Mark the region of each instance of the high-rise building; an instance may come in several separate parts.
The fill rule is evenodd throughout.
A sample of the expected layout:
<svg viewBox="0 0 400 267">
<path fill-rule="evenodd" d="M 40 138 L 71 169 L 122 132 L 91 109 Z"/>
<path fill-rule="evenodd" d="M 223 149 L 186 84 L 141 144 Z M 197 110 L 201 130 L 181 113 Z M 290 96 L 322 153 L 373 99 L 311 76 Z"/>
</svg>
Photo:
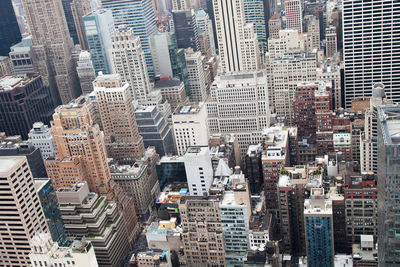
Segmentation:
<svg viewBox="0 0 400 267">
<path fill-rule="evenodd" d="M 287 122 L 287 124 L 292 125 L 294 113 L 293 110 L 293 103 L 295 91 L 298 83 L 301 82 L 311 82 L 316 80 L 316 55 L 308 54 L 301 52 L 297 52 L 293 51 L 288 53 L 281 57 L 272 61 L 272 81 L 274 92 L 274 101 L 277 117 L 281 120 Z"/>
<path fill-rule="evenodd" d="M 80 0 L 73 0 L 70 4 L 71 11 L 73 18 L 74 25 L 76 33 L 76 42 L 74 38 L 75 43 L 79 42 L 81 49 L 86 50 L 88 50 L 88 46 L 84 28 L 83 17 L 84 16 L 92 11 L 91 4 L 91 2 L 95 2 L 96 1 Z"/>
<path fill-rule="evenodd" d="M 154 69 L 152 59 L 150 42 L 150 38 L 152 35 L 157 33 L 156 21 L 154 13 L 153 4 L 153 0 L 101 0 L 103 8 L 110 9 L 114 18 L 115 26 L 125 25 L 129 28 L 132 28 L 135 36 L 139 36 L 145 56 L 148 74 L 150 78 L 154 78 Z"/>
<path fill-rule="evenodd" d="M 91 59 L 91 54 L 87 51 L 81 51 L 78 62 L 77 63 L 77 71 L 82 91 L 82 94 L 88 94 L 92 92 L 93 90 L 93 84 L 92 84 L 96 77 L 94 69 L 92 60 Z"/>
<path fill-rule="evenodd" d="M 344 0 L 342 4 L 343 8 L 343 42 L 345 101 L 345 107 L 351 107 L 351 101 L 360 96 L 371 97 L 373 85 L 378 82 L 385 85 L 385 92 L 388 99 L 393 99 L 394 102 L 400 102 L 400 43 L 394 41 L 400 38 L 400 25 L 395 22 L 400 13 L 400 2 L 392 0 L 384 1 L 360 1 Z M 359 53 L 360 49 L 366 52 Z M 359 36 L 366 36 L 360 39 Z M 387 41 L 382 42 L 382 39 Z"/>
<path fill-rule="evenodd" d="M 269 34 L 269 38 L 279 38 L 279 32 L 282 28 L 282 21 L 279 15 L 280 14 L 274 13 L 269 20 L 268 24 Z"/>
<path fill-rule="evenodd" d="M 242 156 L 244 157 L 250 144 L 258 144 L 261 140 L 262 130 L 270 125 L 270 120 L 267 79 L 264 71 L 246 71 L 242 72 L 227 73 L 217 76 L 210 89 L 211 95 L 206 102 L 208 115 L 208 125 L 210 133 L 233 133 L 237 136 Z"/>
<path fill-rule="evenodd" d="M 197 104 L 193 103 L 189 105 L 179 105 L 176 109 L 172 116 L 172 128 L 173 128 L 177 151 L 178 155 L 183 155 L 186 151 L 189 146 L 204 146 L 208 145 L 208 135 L 207 118 L 207 114 L 206 105 L 201 102 Z"/>
<path fill-rule="evenodd" d="M 173 132 L 164 116 L 160 112 L 155 106 L 139 106 L 135 111 L 135 115 L 139 133 L 143 137 L 144 147 L 154 146 L 158 154 L 162 156 L 169 154 L 176 154 L 175 149 L 174 143 Z"/>
<path fill-rule="evenodd" d="M 186 10 L 190 8 L 190 1 L 188 0 L 173 0 L 171 1 L 172 3 L 172 10 Z"/>
<path fill-rule="evenodd" d="M 35 188 L 39 198 L 47 223 L 51 237 L 52 241 L 57 242 L 59 246 L 68 246 L 69 242 L 65 229 L 63 220 L 62 220 L 57 199 L 51 180 L 48 178 L 35 178 L 34 181 Z"/>
<path fill-rule="evenodd" d="M 378 213 L 378 204 L 377 199 L 378 191 L 376 186 L 377 182 L 376 180 L 377 176 L 371 172 L 362 172 L 361 177 L 352 177 L 350 185 L 343 189 L 344 193 L 346 213 L 346 232 L 349 242 L 354 243 L 360 242 L 361 235 L 372 235 L 376 241 L 377 240 L 378 230 Z M 343 182 L 346 177 L 338 176 L 336 179 Z"/>
<path fill-rule="evenodd" d="M 93 66 L 96 77 L 100 71 L 106 74 L 110 74 L 112 71 L 111 62 L 111 58 L 112 36 L 114 29 L 114 22 L 111 10 L 103 9 L 99 9 L 87 14 L 82 18 L 83 20 L 88 47 L 90 53 Z"/>
<path fill-rule="evenodd" d="M 20 42 L 11 47 L 10 50 L 9 56 L 12 62 L 13 67 L 15 75 L 20 75 L 29 74 L 34 72 L 34 68 L 32 60 L 32 55 L 31 51 L 32 43 L 32 38 L 33 37 L 29 36 L 24 38 Z"/>
<path fill-rule="evenodd" d="M 397 234 L 400 233 L 400 219 L 398 215 L 400 212 L 397 200 L 400 194 L 400 191 L 397 185 L 399 182 L 399 162 L 400 157 L 399 152 L 400 140 L 399 129 L 400 121 L 399 119 L 400 109 L 398 105 L 385 105 L 377 108 L 378 114 L 377 120 L 378 124 L 377 130 L 378 144 L 378 219 L 378 258 L 379 266 L 393 266 L 400 265 L 400 253 L 398 249 L 400 245 L 400 241 Z"/>
<path fill-rule="evenodd" d="M 18 140 L 20 141 L 14 143 L 10 141 L 9 143 L 3 142 L 0 148 L 0 156 L 26 156 L 33 178 L 40 178 L 47 177 L 46 169 L 42 158 L 41 153 L 39 148 L 35 147 L 28 141 L 22 141 Z"/>
<path fill-rule="evenodd" d="M 121 265 L 129 250 L 129 242 L 124 227 L 123 214 L 118 208 L 118 204 L 112 201 L 108 201 L 105 196 L 100 196 L 96 193 L 90 192 L 87 183 L 79 183 L 74 186 L 60 189 L 56 193 L 60 208 L 61 215 L 64 222 L 66 230 L 69 236 L 85 236 L 86 241 L 90 241 L 93 246 L 99 266 L 104 266 L 117 267 Z"/>
<path fill-rule="evenodd" d="M 14 75 L 14 71 L 11 59 L 7 56 L 0 56 L 0 77 L 12 75 Z"/>
<path fill-rule="evenodd" d="M 184 248 L 184 252 L 187 266 L 203 266 L 212 265 L 216 267 L 221 267 L 225 266 L 225 254 L 224 239 L 221 221 L 221 217 L 219 213 L 219 205 L 220 199 L 216 196 L 210 196 L 206 197 L 202 196 L 183 196 L 180 201 L 179 208 L 183 230 L 182 237 Z M 202 255 L 198 255 L 199 251 Z"/>
<path fill-rule="evenodd" d="M 56 189 L 70 186 L 76 182 L 87 181 L 91 191 L 103 195 L 111 194 L 110 175 L 110 171 L 108 166 L 107 157 L 104 141 L 103 134 L 100 130 L 98 125 L 94 124 L 90 112 L 90 102 L 85 101 L 86 99 L 81 97 L 66 105 L 58 106 L 55 110 L 51 124 L 51 130 L 57 150 L 57 154 L 55 158 L 49 158 L 45 162 L 49 177 L 51 178 Z M 65 168 L 60 168 L 59 163 L 66 164 Z M 81 138 L 75 138 L 78 134 Z M 84 170 L 91 170 L 90 172 Z"/>
<path fill-rule="evenodd" d="M 2 3 L 2 7 L 0 10 L 0 17 L 2 18 L 0 24 L 0 56 L 7 56 L 10 51 L 10 47 L 20 42 L 21 40 L 21 35 L 16 16 L 12 4 L 12 0 L 7 0 Z"/>
<path fill-rule="evenodd" d="M 0 214 L 0 222 L 2 226 L 0 230 L 1 235 L 7 238 L 7 243 L 4 242 L 2 246 L 2 253 L 0 259 L 0 265 L 5 266 L 11 266 L 22 267 L 32 265 L 29 259 L 30 247 L 29 243 L 36 232 L 48 232 L 46 221 L 38 196 L 34 188 L 34 181 L 26 158 L 21 156 L 13 157 L 8 156 L 6 157 L 0 157 L 0 175 L 2 182 L 1 188 L 2 194 L 0 198 L 3 205 Z"/>
<path fill-rule="evenodd" d="M 43 159 L 45 160 L 50 157 L 54 157 L 57 153 L 56 148 L 54 143 L 54 139 L 48 126 L 46 125 L 42 122 L 34 122 L 33 127 L 30 131 L 28 135 L 29 139 L 27 140 L 30 141 L 35 148 L 39 148 Z"/>
<path fill-rule="evenodd" d="M 245 175 L 249 182 L 251 194 L 259 194 L 263 191 L 264 181 L 262 167 L 262 162 L 261 162 L 263 147 L 262 149 L 261 143 L 257 145 L 250 145 L 247 153 L 245 157 Z"/>
<path fill-rule="evenodd" d="M 189 10 L 173 10 L 172 13 L 175 32 L 178 48 L 185 48 L 183 49 L 191 48 L 195 51 L 199 51 L 200 47 L 198 35 L 198 29 L 196 21 L 196 14 L 193 9 Z"/>
<path fill-rule="evenodd" d="M 114 182 L 119 185 L 122 190 L 129 196 L 133 198 L 135 205 L 136 212 L 138 216 L 143 218 L 148 219 L 151 212 L 152 204 L 153 206 L 152 190 L 155 185 L 154 181 L 152 182 L 149 174 L 149 170 L 150 166 L 141 162 L 137 162 L 133 165 L 110 165 L 111 175 Z M 158 182 L 156 179 L 156 183 L 158 187 Z"/>
<path fill-rule="evenodd" d="M 23 139 L 27 139 L 30 130 L 34 122 L 41 121 L 47 124 L 49 124 L 54 106 L 50 95 L 50 91 L 48 86 L 44 84 L 41 76 L 36 74 L 25 76 L 6 76 L 0 79 L 0 105 L 2 112 L 0 119 L 0 129 L 8 135 L 21 135 Z"/>
<path fill-rule="evenodd" d="M 233 174 L 229 176 L 229 180 L 230 184 L 226 191 L 223 194 L 219 207 L 224 238 L 226 263 L 229 266 L 241 265 L 250 247 L 249 236 L 249 228 L 251 212 L 251 207 L 250 192 L 248 182 L 239 168 L 235 170 Z M 226 172 L 221 178 L 225 176 Z"/>
<path fill-rule="evenodd" d="M 311 187 L 322 187 L 322 168 L 319 172 L 320 167 L 305 165 L 303 166 L 299 165 L 294 167 L 284 167 L 279 176 L 278 188 L 279 196 L 278 200 L 279 202 L 280 228 L 280 233 L 283 240 L 284 249 L 283 253 L 287 253 L 298 256 L 305 256 L 306 254 L 304 215 L 304 201 L 308 198 Z"/>
<path fill-rule="evenodd" d="M 324 190 L 323 188 L 311 188 L 311 192 L 310 199 L 306 199 L 304 205 L 305 234 L 306 242 L 308 266 L 334 266 L 334 251 L 333 228 L 332 200 L 328 199 L 325 199 Z"/>
<path fill-rule="evenodd" d="M 129 83 L 122 81 L 119 74 L 114 74 L 110 75 L 101 75 L 97 77 L 93 84 L 98 104 L 99 111 L 103 127 L 104 137 L 104 141 L 107 151 L 107 155 L 113 158 L 123 164 L 133 164 L 135 160 L 143 155 L 144 149 L 143 137 L 139 135 L 138 127 L 137 126 Z"/>
<path fill-rule="evenodd" d="M 200 51 L 195 52 L 190 48 L 185 50 L 186 67 L 187 67 L 189 81 L 190 87 L 190 93 L 188 96 L 192 102 L 202 102 L 206 100 L 207 96 L 207 91 L 204 68 L 203 65 L 203 61 L 204 55 L 203 57 Z"/>
<path fill-rule="evenodd" d="M 270 10 L 264 11 L 265 6 L 264 2 L 267 2 L 264 0 L 244 0 L 244 7 L 245 19 L 246 23 L 253 23 L 254 27 L 254 31 L 257 35 L 258 40 L 258 44 L 260 48 L 260 54 L 262 55 L 266 52 L 267 46 L 267 29 L 268 25 L 266 25 L 265 16 Z"/>
<path fill-rule="evenodd" d="M 321 62 L 319 68 L 317 68 L 317 80 L 324 81 L 330 81 L 332 85 L 333 103 L 333 110 L 336 110 L 343 106 L 342 97 L 342 82 L 341 68 L 339 64 L 333 63 L 328 60 L 327 61 Z"/>
<path fill-rule="evenodd" d="M 337 38 L 336 27 L 332 26 L 328 27 L 330 28 L 326 28 L 325 33 L 325 38 L 326 42 L 325 47 L 325 53 L 326 57 L 334 57 L 334 56 L 337 52 Z"/>
<path fill-rule="evenodd" d="M 189 81 L 188 74 L 186 66 L 185 54 L 184 49 L 178 49 L 176 39 L 174 33 L 166 32 L 153 34 L 150 39 L 151 43 L 152 52 L 155 75 L 156 76 L 161 78 L 166 77 L 173 77 L 178 78 L 184 83 L 186 94 L 190 93 Z"/>
<path fill-rule="evenodd" d="M 75 26 L 74 19 L 71 8 L 71 5 L 74 0 L 61 0 L 62 4 L 63 10 L 67 24 L 70 35 L 73 40 L 74 44 L 78 44 L 79 42 L 77 32 L 77 30 Z"/>
<path fill-rule="evenodd" d="M 315 48 L 318 51 L 320 48 L 320 23 L 316 16 L 312 15 L 306 17 L 306 27 L 307 33 L 309 40 L 310 51 L 314 51 Z"/>
<path fill-rule="evenodd" d="M 72 51 L 74 48 L 72 39 L 69 32 L 61 1 L 54 0 L 48 1 L 36 1 L 22 0 L 29 28 L 32 35 L 33 46 L 32 47 L 32 58 L 36 71 L 43 76 L 44 82 L 49 85 L 52 99 L 54 104 L 57 105 L 61 103 L 65 104 L 80 95 L 81 91 L 75 66 L 76 62 L 72 56 Z"/>
<path fill-rule="evenodd" d="M 287 29 L 294 29 L 298 30 L 299 34 L 303 32 L 303 21 L 302 4 L 302 0 L 285 0 L 284 3 L 285 8 L 286 26 Z"/>
<path fill-rule="evenodd" d="M 225 0 L 221 1 L 213 0 L 215 25 L 216 25 L 216 35 L 218 43 L 219 55 L 220 55 L 221 71 L 231 71 L 254 70 L 259 69 L 260 63 L 260 53 L 259 53 L 257 36 L 255 32 L 253 24 L 246 24 L 245 15 L 244 1 L 237 1 Z"/>
<path fill-rule="evenodd" d="M 183 156 L 185 167 L 188 186 L 190 195 L 195 196 L 200 196 L 207 195 L 213 181 L 213 171 L 210 152 L 208 146 L 189 146 L 184 155 Z"/>
<path fill-rule="evenodd" d="M 205 38 L 205 41 L 209 49 L 209 52 L 203 51 L 207 49 L 202 49 L 202 45 L 200 42 L 200 49 L 205 56 L 206 54 L 207 58 L 209 58 L 213 56 L 216 56 L 215 39 L 214 33 L 213 31 L 212 22 L 208 14 L 202 9 L 199 9 L 196 15 L 196 20 L 198 31 L 199 36 L 199 40 Z"/>
<path fill-rule="evenodd" d="M 265 202 L 267 210 L 276 212 L 278 209 L 278 197 L 277 186 L 279 182 L 279 177 L 281 173 L 282 168 L 289 165 L 290 160 L 289 137 L 289 131 L 281 126 L 276 126 L 267 128 L 263 133 L 264 144 L 264 152 L 262 156 L 262 167 L 264 180 L 264 184 Z"/>
<path fill-rule="evenodd" d="M 112 49 L 112 64 L 113 72 L 119 74 L 121 77 L 122 82 L 128 83 L 132 99 L 137 101 L 141 104 L 145 104 L 147 100 L 147 96 L 151 89 L 146 64 L 144 52 L 143 52 L 140 38 L 134 34 L 134 29 L 120 26 L 113 34 Z"/>
<path fill-rule="evenodd" d="M 49 266 L 53 266 L 58 265 L 71 267 L 88 266 L 98 267 L 96 256 L 91 242 L 86 241 L 85 238 L 72 240 L 73 241 L 70 247 L 60 246 L 56 243 L 52 241 L 50 235 L 46 233 L 37 233 L 32 239 L 30 243 L 31 247 L 31 252 L 29 253 L 29 257 L 32 263 L 32 266 Z"/>
<path fill-rule="evenodd" d="M 375 83 L 373 87 L 372 92 L 372 96 L 370 100 L 369 108 L 365 111 L 364 128 L 364 134 L 361 138 L 360 149 L 360 161 L 361 171 L 372 171 L 377 174 L 378 172 L 378 115 L 377 108 L 378 106 L 391 103 L 392 101 L 386 99 L 385 92 L 385 86 L 379 83 Z"/>
<path fill-rule="evenodd" d="M 184 83 L 181 81 L 175 78 L 173 78 L 173 79 L 157 81 L 154 86 L 154 90 L 160 90 L 163 99 L 168 102 L 171 106 L 171 111 L 174 112 L 179 105 L 182 104 L 187 104 L 188 100 L 189 100 L 186 94 L 185 87 Z"/>
</svg>

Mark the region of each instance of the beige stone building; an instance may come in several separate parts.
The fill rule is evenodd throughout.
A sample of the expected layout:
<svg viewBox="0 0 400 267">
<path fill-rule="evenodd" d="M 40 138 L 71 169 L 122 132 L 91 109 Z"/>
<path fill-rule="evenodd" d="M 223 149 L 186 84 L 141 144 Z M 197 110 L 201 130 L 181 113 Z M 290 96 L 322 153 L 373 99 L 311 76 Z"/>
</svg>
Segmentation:
<svg viewBox="0 0 400 267">
<path fill-rule="evenodd" d="M 38 196 L 34 187 L 34 181 L 26 157 L 22 156 L 8 157 L 0 157 L 0 189 L 2 193 L 0 199 L 2 206 L 0 212 L 0 234 L 1 238 L 0 243 L 1 248 L 0 259 L 0 266 L 26 267 L 31 265 L 29 257 L 30 247 L 29 243 L 36 232 L 48 232 L 46 220 Z"/>
<path fill-rule="evenodd" d="M 174 79 L 166 80 L 161 80 L 155 83 L 155 85 L 154 89 L 162 91 L 161 92 L 161 94 L 164 101 L 168 101 L 171 107 L 171 111 L 174 112 L 176 108 L 177 108 L 179 104 L 184 104 L 188 102 L 188 98 L 186 94 L 184 83 L 178 79 L 172 78 Z"/>
<path fill-rule="evenodd" d="M 39 72 L 43 77 L 44 81 L 49 84 L 51 91 L 53 101 L 56 105 L 61 103 L 65 104 L 80 95 L 81 91 L 76 70 L 76 63 L 72 55 L 72 51 L 74 48 L 73 42 L 69 32 L 61 1 L 53 0 L 40 0 L 36 1 L 28 0 L 23 0 L 22 2 L 26 17 L 28 26 L 32 35 L 32 60 L 34 63 L 35 71 Z"/>
<path fill-rule="evenodd" d="M 225 266 L 225 252 L 223 231 L 219 211 L 219 205 L 220 199 L 216 196 L 202 197 L 204 196 L 185 196 L 180 199 L 179 209 L 183 232 L 182 237 L 187 266 L 202 266 L 200 267 L 213 266 L 220 267 Z"/>
<path fill-rule="evenodd" d="M 134 112 L 134 107 L 132 101 L 132 96 L 127 82 L 122 82 L 121 78 L 119 74 L 111 75 L 99 75 L 93 83 L 98 105 L 100 115 L 103 126 L 104 138 L 108 156 L 113 158 L 122 164 L 133 164 L 137 158 L 141 157 L 144 151 L 143 137 L 139 135 L 139 133 Z"/>
</svg>

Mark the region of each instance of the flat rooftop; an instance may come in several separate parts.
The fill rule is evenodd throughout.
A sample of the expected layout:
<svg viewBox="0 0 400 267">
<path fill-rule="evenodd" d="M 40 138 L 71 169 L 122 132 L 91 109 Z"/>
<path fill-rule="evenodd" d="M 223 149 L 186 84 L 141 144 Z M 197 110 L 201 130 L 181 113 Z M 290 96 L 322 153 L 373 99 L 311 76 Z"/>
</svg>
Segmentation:
<svg viewBox="0 0 400 267">
<path fill-rule="evenodd" d="M 26 158 L 25 156 L 1 156 L 0 159 L 0 176 L 8 176 L 10 172 L 11 171 L 23 162 Z"/>
<path fill-rule="evenodd" d="M 183 82 L 177 79 L 171 79 L 169 80 L 161 80 L 156 82 L 154 88 L 159 88 L 172 87 L 176 87 L 181 85 L 182 83 Z"/>
<path fill-rule="evenodd" d="M 379 120 L 381 121 L 382 132 L 384 139 L 384 143 L 387 145 L 400 145 L 400 105 L 387 105 L 378 107 Z"/>
<path fill-rule="evenodd" d="M 0 79 L 0 91 L 8 91 L 12 90 L 16 87 L 20 86 L 25 79 L 22 77 L 10 76 L 6 76 Z"/>
<path fill-rule="evenodd" d="M 174 113 L 174 115 L 180 115 L 195 114 L 199 112 L 203 106 L 203 102 L 199 102 L 201 103 L 193 103 L 189 105 L 181 105 L 177 107 Z"/>
</svg>

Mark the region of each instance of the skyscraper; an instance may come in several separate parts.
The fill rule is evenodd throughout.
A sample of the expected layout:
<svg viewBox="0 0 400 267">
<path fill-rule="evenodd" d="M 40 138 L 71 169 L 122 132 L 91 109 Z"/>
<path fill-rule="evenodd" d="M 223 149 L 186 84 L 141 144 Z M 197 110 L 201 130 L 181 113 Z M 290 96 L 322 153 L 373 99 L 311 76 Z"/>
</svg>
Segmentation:
<svg viewBox="0 0 400 267">
<path fill-rule="evenodd" d="M 41 121 L 47 124 L 49 124 L 54 106 L 49 95 L 49 86 L 44 85 L 41 75 L 33 74 L 25 77 L 13 76 L 7 76 L 0 79 L 0 106 L 1 110 L 0 125 L 0 129 L 8 135 L 21 135 L 25 140 L 28 136 L 28 133 L 34 122 Z"/>
<path fill-rule="evenodd" d="M 333 228 L 332 200 L 326 200 L 324 194 L 324 188 L 312 188 L 310 199 L 305 200 L 304 207 L 305 230 L 308 266 L 334 266 L 334 251 Z"/>
<path fill-rule="evenodd" d="M 73 0 L 70 5 L 75 27 L 77 40 L 83 50 L 87 50 L 88 48 L 82 17 L 91 12 L 92 11 L 91 6 L 91 2 L 93 2 L 94 1 L 84 0 Z"/>
<path fill-rule="evenodd" d="M 399 249 L 400 243 L 399 237 L 400 229 L 400 218 L 398 215 L 400 212 L 400 208 L 398 204 L 398 200 L 400 196 L 400 191 L 398 186 L 400 178 L 399 173 L 400 163 L 400 156 L 399 152 L 400 146 L 400 121 L 399 117 L 400 113 L 400 108 L 396 105 L 388 105 L 378 107 L 378 156 L 378 215 L 378 256 L 379 266 L 400 266 L 400 253 Z"/>
<path fill-rule="evenodd" d="M 97 77 L 93 84 L 97 100 L 105 137 L 104 140 L 108 156 L 113 158 L 123 164 L 132 164 L 144 154 L 144 148 L 143 137 L 139 135 L 138 126 L 137 126 L 129 83 L 121 81 L 120 75 L 116 74 L 110 75 L 102 75 Z"/>
<path fill-rule="evenodd" d="M 129 84 L 129 91 L 132 97 L 132 100 L 136 100 L 141 104 L 145 104 L 147 100 L 147 96 L 151 89 L 144 53 L 142 49 L 142 45 L 139 37 L 135 35 L 133 29 L 120 26 L 113 34 L 113 38 L 111 52 L 113 72 L 120 75 L 121 81 Z"/>
<path fill-rule="evenodd" d="M 205 74 L 203 65 L 203 61 L 204 55 L 203 57 L 200 51 L 195 52 L 190 48 L 185 50 L 186 67 L 187 67 L 189 79 L 190 89 L 190 94 L 188 95 L 191 101 L 196 102 L 201 102 L 206 100 L 207 96 L 207 87 L 205 79 Z"/>
<path fill-rule="evenodd" d="M 12 0 L 6 0 L 1 2 L 0 15 L 1 18 L 0 23 L 0 56 L 7 56 L 10 51 L 10 47 L 20 42 L 21 40 L 21 35 L 17 20 L 13 9 Z"/>
<path fill-rule="evenodd" d="M 235 72 L 217 76 L 210 89 L 210 96 L 207 100 L 208 124 L 210 134 L 219 133 L 233 133 L 237 136 L 242 156 L 244 157 L 250 144 L 258 144 L 261 140 L 263 129 L 270 126 L 270 116 L 268 96 L 267 80 L 265 71 L 251 71 Z"/>
<path fill-rule="evenodd" d="M 265 17 L 266 13 L 271 12 L 268 10 L 264 10 L 266 1 L 268 3 L 269 0 L 244 0 L 244 5 L 245 19 L 247 23 L 254 23 L 254 30 L 257 35 L 258 40 L 258 44 L 261 50 L 261 54 L 265 53 L 267 48 L 267 29 L 268 25 L 266 25 Z"/>
<path fill-rule="evenodd" d="M 33 46 L 32 47 L 32 57 L 36 71 L 42 75 L 45 82 L 49 84 L 52 98 L 55 105 L 62 103 L 67 103 L 81 94 L 81 91 L 75 66 L 75 62 L 72 56 L 72 51 L 74 48 L 72 40 L 69 33 L 61 1 L 53 0 L 48 1 L 42 0 L 38 1 L 22 0 L 29 28 L 32 35 Z"/>
<path fill-rule="evenodd" d="M 343 0 L 343 47 L 344 63 L 345 107 L 351 107 L 351 101 L 356 98 L 362 96 L 371 97 L 373 85 L 378 82 L 385 84 L 385 92 L 388 99 L 393 99 L 394 102 L 400 102 L 400 43 L 396 41 L 400 38 L 400 24 L 396 22 L 399 15 L 400 17 L 400 2 L 395 0 L 387 0 L 367 1 L 359 0 L 355 1 L 351 0 Z"/>
<path fill-rule="evenodd" d="M 81 51 L 78 62 L 77 63 L 77 71 L 82 91 L 82 94 L 88 94 L 92 92 L 93 90 L 93 86 L 92 84 L 95 79 L 95 72 L 93 66 L 92 60 L 90 59 L 91 55 L 88 51 Z"/>
<path fill-rule="evenodd" d="M 94 70 L 97 76 L 100 71 L 104 74 L 108 74 L 112 72 L 111 63 L 111 58 L 110 51 L 112 43 L 112 36 L 114 29 L 114 23 L 111 11 L 106 9 L 100 9 L 92 12 L 84 16 L 83 20 L 88 47 L 90 52 Z"/>
<path fill-rule="evenodd" d="M 180 11 L 174 10 L 172 13 L 175 32 L 178 48 L 191 48 L 195 51 L 199 51 L 200 47 L 198 35 L 198 29 L 196 21 L 196 13 L 192 10 L 184 10 Z"/>
<path fill-rule="evenodd" d="M 246 24 L 245 15 L 244 2 L 241 0 L 221 0 L 223 1 L 213 0 L 214 10 L 214 15 L 216 28 L 219 52 L 221 63 L 221 71 L 230 71 L 255 70 L 259 68 L 260 60 L 257 36 L 255 33 L 253 24 Z"/>
<path fill-rule="evenodd" d="M 2 195 L 0 197 L 2 204 L 2 208 L 0 212 L 0 222 L 2 226 L 0 230 L 1 236 L 8 238 L 7 244 L 3 243 L 1 251 L 0 266 L 11 266 L 22 267 L 31 265 L 29 258 L 30 247 L 29 243 L 36 232 L 48 232 L 46 220 L 37 194 L 34 188 L 34 180 L 27 162 L 26 158 L 22 156 L 13 157 L 7 156 L 5 157 L 0 157 L 0 176 L 2 181 L 1 186 Z"/>
<path fill-rule="evenodd" d="M 302 5 L 302 1 L 300 0 L 285 0 L 285 8 L 286 24 L 286 28 L 289 29 L 294 29 L 298 30 L 299 34 L 303 32 L 303 22 Z"/>
<path fill-rule="evenodd" d="M 156 21 L 153 8 L 152 0 L 101 0 L 103 8 L 112 10 L 114 21 L 116 26 L 125 25 L 132 28 L 135 35 L 140 37 L 143 51 L 144 51 L 148 73 L 150 78 L 154 78 L 154 71 L 151 52 L 150 41 L 150 36 L 157 32 Z"/>
</svg>

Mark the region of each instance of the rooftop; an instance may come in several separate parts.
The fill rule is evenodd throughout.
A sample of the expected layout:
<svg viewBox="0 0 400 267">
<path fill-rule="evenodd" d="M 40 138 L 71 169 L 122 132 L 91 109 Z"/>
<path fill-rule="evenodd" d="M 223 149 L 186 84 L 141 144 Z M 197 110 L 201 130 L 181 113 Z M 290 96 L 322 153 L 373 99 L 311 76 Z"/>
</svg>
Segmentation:
<svg viewBox="0 0 400 267">
<path fill-rule="evenodd" d="M 159 88 L 170 87 L 179 86 L 183 83 L 180 80 L 176 79 L 172 79 L 168 80 L 161 80 L 156 82 L 154 88 Z"/>
<path fill-rule="evenodd" d="M 30 81 L 31 79 L 30 77 L 16 76 L 6 76 L 0 79 L 0 92 L 4 91 L 8 91 L 12 90 L 17 87 L 23 86 L 25 83 Z"/>
<path fill-rule="evenodd" d="M 26 158 L 25 156 L 3 156 L 1 157 L 0 158 L 0 176 L 8 176 L 10 171 L 11 171 L 23 162 Z"/>
<path fill-rule="evenodd" d="M 198 102 L 200 103 L 192 103 L 189 105 L 182 105 L 182 104 L 177 107 L 174 113 L 174 115 L 179 115 L 194 114 L 199 113 L 204 104 L 203 102 Z"/>
<path fill-rule="evenodd" d="M 400 145 L 400 105 L 386 105 L 378 107 L 379 119 L 381 123 L 383 137 L 386 145 Z"/>
</svg>

